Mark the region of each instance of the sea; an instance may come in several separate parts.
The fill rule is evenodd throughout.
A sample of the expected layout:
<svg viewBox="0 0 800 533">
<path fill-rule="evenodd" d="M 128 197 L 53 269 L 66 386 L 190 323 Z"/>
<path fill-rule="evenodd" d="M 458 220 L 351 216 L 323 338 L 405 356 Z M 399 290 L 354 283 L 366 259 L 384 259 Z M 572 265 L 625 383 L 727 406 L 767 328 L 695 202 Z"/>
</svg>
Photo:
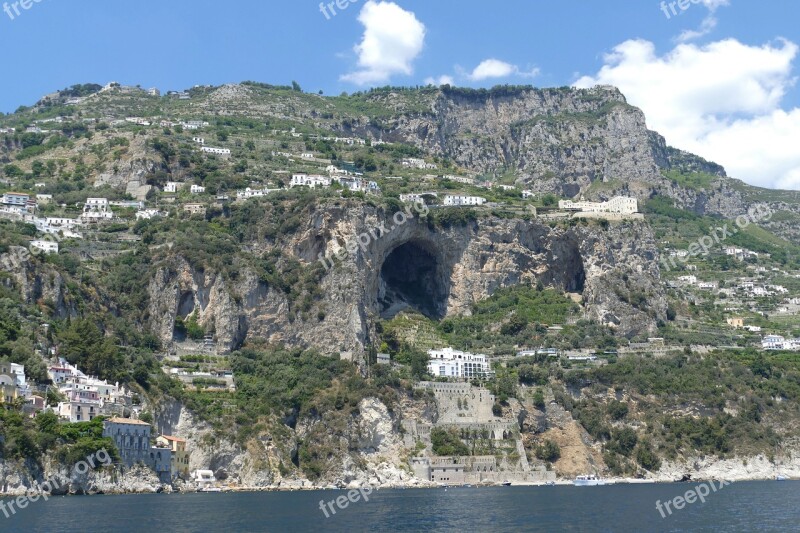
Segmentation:
<svg viewBox="0 0 800 533">
<path fill-rule="evenodd" d="M 735 482 L 701 489 L 698 482 L 667 484 L 637 484 L 590 487 L 559 486 L 543 487 L 454 487 L 431 489 L 387 489 L 368 491 L 331 490 L 288 492 L 173 494 L 57 497 L 31 503 L 7 517 L 0 511 L 0 532 L 107 532 L 111 533 L 140 532 L 186 533 L 193 532 L 419 532 L 423 531 L 468 532 L 574 531 L 599 532 L 740 532 L 800 531 L 800 482 L 788 481 Z M 690 491 L 709 494 L 701 499 L 687 497 Z M 663 504 L 672 501 L 667 513 Z M 11 498 L 5 497 L 6 510 Z"/>
</svg>

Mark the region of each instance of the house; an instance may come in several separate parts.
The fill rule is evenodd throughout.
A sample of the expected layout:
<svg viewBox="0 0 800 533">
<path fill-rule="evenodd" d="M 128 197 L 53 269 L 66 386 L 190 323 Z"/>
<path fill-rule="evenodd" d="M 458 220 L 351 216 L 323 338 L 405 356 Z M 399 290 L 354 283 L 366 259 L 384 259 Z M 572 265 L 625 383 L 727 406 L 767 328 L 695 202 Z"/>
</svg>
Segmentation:
<svg viewBox="0 0 800 533">
<path fill-rule="evenodd" d="M 172 452 L 171 471 L 171 476 L 173 479 L 178 477 L 185 479 L 189 479 L 189 453 L 186 448 L 187 444 L 186 439 L 172 436 L 162 435 L 156 439 L 157 445 L 170 448 Z"/>
<path fill-rule="evenodd" d="M 237 192 L 237 198 L 242 199 L 247 199 L 257 197 L 262 197 L 267 195 L 273 192 L 279 191 L 281 189 L 264 189 L 262 190 L 252 189 L 248 187 L 245 190 Z"/>
<path fill-rule="evenodd" d="M 678 281 L 685 284 L 690 285 L 695 285 L 697 282 L 697 277 L 693 275 L 684 275 L 686 276 L 682 276 L 678 277 Z"/>
<path fill-rule="evenodd" d="M 301 174 L 295 174 L 291 177 L 290 187 L 304 186 L 312 188 L 320 187 L 325 188 L 330 187 L 331 183 L 331 179 L 330 178 L 318 175 L 310 175 L 299 173 Z"/>
<path fill-rule="evenodd" d="M 226 148 L 222 148 L 202 146 L 201 149 L 202 152 L 215 155 L 219 155 L 223 157 L 229 157 L 231 154 L 231 150 Z"/>
<path fill-rule="evenodd" d="M 485 355 L 458 351 L 450 347 L 439 350 L 429 350 L 428 372 L 435 377 L 463 378 L 484 377 L 493 375 L 490 364 Z"/>
<path fill-rule="evenodd" d="M 443 205 L 448 206 L 478 206 L 483 205 L 488 201 L 484 198 L 475 196 L 455 195 L 446 195 L 444 198 Z"/>
<path fill-rule="evenodd" d="M 314 159 L 314 154 L 312 153 L 301 153 L 301 159 L 305 159 L 308 160 Z"/>
<path fill-rule="evenodd" d="M 136 220 L 149 220 L 155 217 L 163 216 L 163 213 L 162 213 L 156 209 L 144 209 L 136 212 Z"/>
<path fill-rule="evenodd" d="M 399 197 L 400 201 L 406 203 L 424 203 L 423 195 L 414 193 L 408 194 L 400 194 Z"/>
<path fill-rule="evenodd" d="M 638 213 L 638 202 L 636 198 L 617 196 L 606 202 L 590 202 L 582 200 L 577 202 L 570 200 L 563 200 L 559 201 L 559 209 L 584 212 L 601 213 L 632 214 Z"/>
<path fill-rule="evenodd" d="M 55 242 L 40 240 L 35 240 L 30 242 L 30 247 L 32 251 L 35 250 L 41 251 L 47 254 L 59 253 L 59 244 Z"/>
<path fill-rule="evenodd" d="M 763 330 L 760 326 L 756 326 L 748 325 L 743 327 L 746 331 L 753 333 L 759 333 Z"/>
<path fill-rule="evenodd" d="M 87 198 L 81 218 L 83 221 L 94 222 L 102 220 L 111 220 L 114 216 L 112 211 L 111 211 L 109 202 L 107 198 Z"/>
<path fill-rule="evenodd" d="M 697 285 L 698 288 L 702 290 L 712 290 L 717 288 L 719 283 L 715 282 L 699 282 Z"/>
<path fill-rule="evenodd" d="M 141 462 L 155 471 L 161 482 L 167 483 L 171 482 L 172 456 L 172 451 L 169 447 L 159 446 L 154 447 L 150 445 L 151 426 L 147 423 L 139 420 L 114 417 L 103 422 L 103 437 L 112 439 L 118 450 L 123 464 L 129 468 Z"/>
<path fill-rule="evenodd" d="M 42 205 L 51 203 L 54 197 L 50 194 L 37 194 L 36 196 L 36 200 L 37 204 L 42 204 Z"/>
<path fill-rule="evenodd" d="M 24 366 L 19 364 L 6 362 L 0 362 L 0 403 L 10 403 L 19 398 L 23 398 L 29 396 L 31 391 L 26 382 Z"/>
<path fill-rule="evenodd" d="M 192 138 L 193 142 L 203 145 L 205 144 L 205 139 L 200 137 L 194 137 Z"/>
<path fill-rule="evenodd" d="M 783 336 L 775 335 L 766 335 L 762 340 L 762 348 L 765 350 L 782 350 L 787 349 L 787 345 L 786 340 Z"/>
<path fill-rule="evenodd" d="M 99 394 L 96 390 L 89 390 L 88 388 L 72 387 L 67 391 L 67 400 L 58 404 L 57 411 L 58 415 L 72 423 L 84 421 L 89 421 L 102 414 L 102 401 Z"/>
<path fill-rule="evenodd" d="M 523 199 L 527 199 L 534 198 L 536 195 L 537 194 L 532 191 L 528 190 L 524 190 L 523 189 L 522 194 Z"/>
<path fill-rule="evenodd" d="M 471 185 L 475 185 L 475 179 L 471 178 L 454 175 L 445 175 L 441 178 L 443 179 L 464 184 Z"/>
<path fill-rule="evenodd" d="M 378 353 L 377 356 L 377 361 L 376 359 L 377 364 L 391 364 L 391 359 L 390 354 L 384 353 Z"/>
<path fill-rule="evenodd" d="M 744 323 L 743 318 L 739 317 L 734 317 L 726 319 L 727 323 L 727 324 L 737 329 L 743 328 L 744 327 Z"/>
<path fill-rule="evenodd" d="M 184 183 L 176 182 L 167 182 L 164 187 L 164 192 L 167 193 L 177 193 L 177 191 L 181 189 L 185 184 Z"/>
<path fill-rule="evenodd" d="M 160 97 L 161 95 L 160 90 L 156 88 L 151 88 L 147 90 L 147 94 L 150 96 L 156 97 Z"/>
<path fill-rule="evenodd" d="M 192 184 L 190 188 L 190 193 L 193 194 L 200 194 L 205 193 L 206 189 L 205 187 Z"/>
<path fill-rule="evenodd" d="M 198 214 L 205 215 L 206 211 L 206 206 L 203 204 L 195 203 L 192 203 L 184 205 L 183 210 L 193 215 Z"/>
<path fill-rule="evenodd" d="M 30 195 L 26 193 L 8 192 L 2 195 L 2 204 L 9 206 L 15 207 L 26 208 L 30 199 Z"/>
<path fill-rule="evenodd" d="M 197 470 L 191 473 L 191 478 L 196 484 L 198 490 L 204 490 L 209 489 L 215 487 L 217 481 L 212 470 Z"/>
<path fill-rule="evenodd" d="M 400 161 L 403 167 L 420 169 L 425 170 L 429 169 L 432 170 L 437 169 L 438 165 L 426 163 L 424 159 L 416 158 L 407 158 Z"/>
</svg>

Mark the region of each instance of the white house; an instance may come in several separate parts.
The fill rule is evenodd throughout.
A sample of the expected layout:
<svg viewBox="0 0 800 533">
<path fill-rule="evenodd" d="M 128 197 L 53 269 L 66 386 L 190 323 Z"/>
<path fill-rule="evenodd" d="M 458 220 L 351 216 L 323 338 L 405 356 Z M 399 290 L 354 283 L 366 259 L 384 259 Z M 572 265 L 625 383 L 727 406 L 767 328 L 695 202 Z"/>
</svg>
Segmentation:
<svg viewBox="0 0 800 533">
<path fill-rule="evenodd" d="M 702 290 L 712 290 L 717 288 L 719 283 L 715 282 L 699 282 L 697 285 L 698 288 Z"/>
<path fill-rule="evenodd" d="M 137 211 L 136 216 L 136 220 L 149 220 L 155 217 L 162 216 L 162 213 L 156 209 L 145 209 Z"/>
<path fill-rule="evenodd" d="M 475 196 L 455 195 L 445 195 L 443 203 L 446 206 L 478 206 L 483 205 L 488 201 L 484 198 Z"/>
<path fill-rule="evenodd" d="M 36 200 L 37 204 L 48 204 L 52 202 L 53 196 L 50 194 L 37 194 L 36 196 Z"/>
<path fill-rule="evenodd" d="M 786 344 L 786 340 L 783 336 L 775 335 L 766 335 L 762 340 L 762 348 L 766 350 L 782 350 L 787 349 Z"/>
<path fill-rule="evenodd" d="M 695 285 L 697 282 L 697 277 L 693 275 L 684 275 L 686 276 L 682 276 L 678 277 L 678 281 L 684 283 L 688 285 Z"/>
<path fill-rule="evenodd" d="M 308 159 L 306 160 L 314 159 L 314 154 L 312 153 L 301 153 L 301 159 Z"/>
<path fill-rule="evenodd" d="M 175 193 L 184 186 L 184 183 L 176 182 L 167 182 L 164 188 L 164 192 L 167 193 Z"/>
<path fill-rule="evenodd" d="M 25 193 L 8 192 L 2 195 L 2 203 L 7 206 L 21 207 L 24 208 L 26 207 L 30 198 L 30 195 Z"/>
<path fill-rule="evenodd" d="M 205 139 L 200 137 L 194 137 L 192 138 L 193 142 L 203 145 L 205 144 Z"/>
<path fill-rule="evenodd" d="M 523 199 L 527 199 L 535 197 L 536 195 L 537 194 L 532 191 L 528 190 L 523 190 L 522 193 Z"/>
<path fill-rule="evenodd" d="M 205 193 L 206 189 L 205 187 L 192 184 L 190 188 L 190 193 L 193 194 L 200 194 Z"/>
<path fill-rule="evenodd" d="M 432 375 L 438 377 L 465 378 L 484 377 L 492 375 L 491 367 L 485 355 L 458 351 L 450 347 L 439 350 L 432 350 L 428 351 L 429 358 L 428 367 L 428 372 Z"/>
<path fill-rule="evenodd" d="M 634 198 L 618 196 L 606 202 L 590 202 L 582 200 L 577 202 L 570 200 L 563 200 L 559 201 L 559 209 L 566 210 L 574 210 L 582 212 L 605 213 L 630 214 L 638 213 L 638 201 Z"/>
<path fill-rule="evenodd" d="M 30 246 L 32 250 L 38 250 L 43 252 L 46 254 L 59 253 L 59 243 L 55 242 L 40 240 L 35 240 L 30 242 Z"/>
<path fill-rule="evenodd" d="M 294 174 L 291 179 L 290 187 L 306 186 L 312 188 L 320 187 L 325 188 L 330 187 L 331 183 L 331 179 L 327 177 L 319 175 L 309 175 L 300 173 L 302 174 Z"/>
<path fill-rule="evenodd" d="M 750 332 L 754 333 L 758 333 L 762 331 L 762 328 L 759 326 L 746 325 L 743 329 Z"/>
<path fill-rule="evenodd" d="M 202 146 L 201 151 L 205 153 L 227 157 L 231 155 L 231 150 L 226 148 L 222 148 Z"/>
<path fill-rule="evenodd" d="M 81 218 L 87 221 L 110 220 L 114 216 L 107 198 L 87 198 Z"/>
<path fill-rule="evenodd" d="M 412 193 L 408 194 L 400 194 L 399 197 L 400 201 L 406 203 L 424 203 L 423 197 L 421 194 Z"/>
</svg>

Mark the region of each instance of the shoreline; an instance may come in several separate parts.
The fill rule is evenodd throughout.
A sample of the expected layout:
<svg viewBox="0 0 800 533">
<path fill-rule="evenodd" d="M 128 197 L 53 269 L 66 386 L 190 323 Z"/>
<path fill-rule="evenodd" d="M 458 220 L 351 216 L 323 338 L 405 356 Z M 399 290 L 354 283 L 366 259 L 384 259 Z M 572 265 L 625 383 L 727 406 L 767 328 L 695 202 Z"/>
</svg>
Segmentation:
<svg viewBox="0 0 800 533">
<path fill-rule="evenodd" d="M 167 485 L 155 491 L 101 491 L 93 493 L 68 493 L 48 496 L 52 498 L 61 497 L 102 496 L 141 495 L 161 494 L 166 495 L 245 493 L 276 492 L 348 491 L 355 487 L 349 486 L 340 488 L 327 486 L 294 487 L 221 487 L 220 491 L 181 490 Z M 394 485 L 395 484 L 374 487 L 375 491 L 386 490 L 427 490 L 447 488 L 466 488 L 527 487 L 574 486 L 572 479 L 561 478 L 551 482 L 512 482 L 510 486 L 496 483 L 460 484 Z M 788 477 L 779 481 L 774 477 L 755 477 L 730 480 L 722 478 L 713 478 L 699 477 L 688 481 L 660 479 L 616 478 L 603 479 L 604 483 L 598 487 L 619 485 L 652 484 L 675 484 L 688 485 L 713 481 L 743 482 L 770 481 L 776 482 L 787 481 L 798 481 L 800 478 L 794 478 Z M 0 492 L 0 499 L 15 498 L 28 493 L 12 492 Z M 166 486 L 170 490 L 163 490 Z"/>
</svg>

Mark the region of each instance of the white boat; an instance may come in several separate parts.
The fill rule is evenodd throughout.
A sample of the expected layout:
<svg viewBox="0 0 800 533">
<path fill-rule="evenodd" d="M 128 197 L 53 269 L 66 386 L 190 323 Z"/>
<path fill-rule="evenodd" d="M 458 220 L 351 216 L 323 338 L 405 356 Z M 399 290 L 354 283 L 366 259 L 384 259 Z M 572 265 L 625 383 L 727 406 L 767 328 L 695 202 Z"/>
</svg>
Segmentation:
<svg viewBox="0 0 800 533">
<path fill-rule="evenodd" d="M 575 486 L 598 486 L 605 485 L 606 481 L 602 479 L 595 475 L 580 475 L 575 478 L 573 482 Z"/>
</svg>

